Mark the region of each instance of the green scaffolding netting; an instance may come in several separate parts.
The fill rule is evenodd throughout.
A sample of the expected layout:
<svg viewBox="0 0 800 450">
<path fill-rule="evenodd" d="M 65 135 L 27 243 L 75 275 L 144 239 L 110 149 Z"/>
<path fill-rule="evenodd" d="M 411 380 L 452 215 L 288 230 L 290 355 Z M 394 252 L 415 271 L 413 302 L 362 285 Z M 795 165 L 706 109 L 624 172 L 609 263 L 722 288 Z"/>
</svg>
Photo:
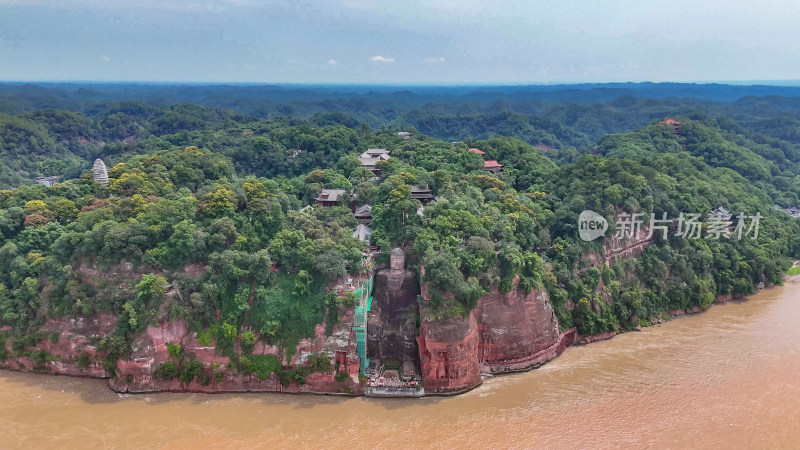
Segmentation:
<svg viewBox="0 0 800 450">
<path fill-rule="evenodd" d="M 358 328 L 364 328 L 366 325 L 366 317 L 365 310 L 364 306 L 359 305 L 355 309 L 355 313 L 353 326 L 358 330 Z"/>
<path fill-rule="evenodd" d="M 369 360 L 367 357 L 366 334 L 367 320 L 367 312 L 371 309 L 372 299 L 373 276 L 368 279 L 359 283 L 357 289 L 354 291 L 359 299 L 359 303 L 354 312 L 353 328 L 356 333 L 357 353 L 360 360 L 360 374 L 365 375 Z"/>
</svg>

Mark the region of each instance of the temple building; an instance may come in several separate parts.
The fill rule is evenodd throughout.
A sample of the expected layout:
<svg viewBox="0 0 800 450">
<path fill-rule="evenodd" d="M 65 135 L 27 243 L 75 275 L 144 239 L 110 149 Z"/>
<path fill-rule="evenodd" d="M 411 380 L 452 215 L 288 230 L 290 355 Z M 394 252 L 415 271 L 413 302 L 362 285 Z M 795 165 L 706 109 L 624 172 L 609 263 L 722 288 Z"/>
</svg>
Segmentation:
<svg viewBox="0 0 800 450">
<path fill-rule="evenodd" d="M 387 149 L 368 149 L 358 157 L 363 167 L 373 172 L 376 176 L 380 176 L 381 170 L 377 166 L 378 162 L 390 159 L 389 152 Z"/>
<path fill-rule="evenodd" d="M 339 204 L 342 199 L 343 201 L 342 197 L 345 193 L 345 189 L 323 189 L 320 194 L 315 200 L 318 205 L 328 207 L 340 205 Z"/>
<path fill-rule="evenodd" d="M 367 149 L 361 156 L 373 157 L 377 157 L 383 160 L 387 160 L 390 158 L 389 154 L 389 150 L 381 148 L 373 148 L 371 149 Z"/>
<path fill-rule="evenodd" d="M 411 197 L 420 201 L 421 203 L 426 204 L 435 199 L 431 189 L 427 186 L 417 185 L 413 185 L 411 188 Z"/>
<path fill-rule="evenodd" d="M 484 161 L 484 169 L 485 171 L 490 173 L 495 174 L 499 173 L 503 171 L 503 165 L 498 162 L 499 161 L 494 160 Z"/>
<path fill-rule="evenodd" d="M 667 125 L 672 127 L 674 133 L 680 135 L 681 135 L 680 130 L 680 122 L 672 118 L 667 118 L 658 122 L 661 124 Z"/>
<path fill-rule="evenodd" d="M 352 236 L 358 239 L 363 242 L 369 242 L 372 234 L 373 230 L 367 226 L 363 224 L 359 224 L 354 231 Z"/>
<path fill-rule="evenodd" d="M 356 208 L 354 212 L 355 217 L 361 224 L 368 225 L 371 223 L 373 217 L 372 214 L 372 205 L 363 205 Z"/>
</svg>

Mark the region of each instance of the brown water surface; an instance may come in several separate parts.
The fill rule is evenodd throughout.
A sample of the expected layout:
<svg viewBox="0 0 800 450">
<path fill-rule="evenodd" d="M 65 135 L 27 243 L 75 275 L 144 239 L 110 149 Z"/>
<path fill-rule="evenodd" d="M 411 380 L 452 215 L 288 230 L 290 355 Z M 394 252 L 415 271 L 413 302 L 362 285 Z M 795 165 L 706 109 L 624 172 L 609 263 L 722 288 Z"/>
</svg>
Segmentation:
<svg viewBox="0 0 800 450">
<path fill-rule="evenodd" d="M 498 447 L 594 448 L 599 447 L 740 448 L 800 448 L 800 283 L 759 292 L 749 300 L 711 307 L 709 311 L 587 346 L 570 348 L 560 357 L 538 370 L 486 380 L 483 386 L 458 397 L 387 400 L 265 394 L 235 395 L 158 394 L 121 396 L 108 390 L 104 381 L 0 371 L 0 448 L 218 448 L 307 446 L 312 448 L 415 447 L 457 448 Z"/>
</svg>

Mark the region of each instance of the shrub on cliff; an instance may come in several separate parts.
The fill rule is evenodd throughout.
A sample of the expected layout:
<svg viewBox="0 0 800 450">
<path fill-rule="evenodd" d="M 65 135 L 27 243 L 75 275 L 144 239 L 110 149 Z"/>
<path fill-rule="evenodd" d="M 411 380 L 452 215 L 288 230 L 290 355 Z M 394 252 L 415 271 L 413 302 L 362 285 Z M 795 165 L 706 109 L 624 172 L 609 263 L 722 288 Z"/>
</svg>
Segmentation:
<svg viewBox="0 0 800 450">
<path fill-rule="evenodd" d="M 218 325 L 214 324 L 208 329 L 198 332 L 197 337 L 198 343 L 202 346 L 206 346 L 204 347 L 210 346 L 214 338 L 218 332 Z"/>
<path fill-rule="evenodd" d="M 329 372 L 334 369 L 331 363 L 330 358 L 327 354 L 323 353 L 316 353 L 309 355 L 308 364 L 313 372 Z"/>
<path fill-rule="evenodd" d="M 168 362 L 161 363 L 155 370 L 153 374 L 154 378 L 162 380 L 170 380 L 178 376 L 180 372 L 179 368 L 177 363 L 172 361 L 166 361 Z"/>
<path fill-rule="evenodd" d="M 170 342 L 167 343 L 168 356 L 172 359 L 179 362 L 183 359 L 183 349 L 181 345 Z"/>
<path fill-rule="evenodd" d="M 203 367 L 203 363 L 195 358 L 191 357 L 183 361 L 179 376 L 180 376 L 181 381 L 187 384 L 191 383 L 195 378 L 201 374 Z"/>
<path fill-rule="evenodd" d="M 246 330 L 241 333 L 241 346 L 243 354 L 248 354 L 252 353 L 254 345 L 257 341 L 258 337 L 254 331 L 250 330 Z"/>
<path fill-rule="evenodd" d="M 264 355 L 254 355 L 250 356 L 253 371 L 258 378 L 262 380 L 269 378 L 272 373 L 278 372 L 281 368 L 281 364 L 276 355 L 266 354 Z"/>
<path fill-rule="evenodd" d="M 43 350 L 34 350 L 29 353 L 29 357 L 34 366 L 35 370 L 44 370 L 48 369 L 47 362 L 55 359 L 47 351 Z"/>
<path fill-rule="evenodd" d="M 89 368 L 90 364 L 90 357 L 89 353 L 85 352 L 82 352 L 77 356 L 76 361 L 76 365 L 80 370 L 84 370 Z"/>
<path fill-rule="evenodd" d="M 348 373 L 344 371 L 341 371 L 336 374 L 334 378 L 338 382 L 343 383 L 347 381 L 350 377 Z"/>
</svg>

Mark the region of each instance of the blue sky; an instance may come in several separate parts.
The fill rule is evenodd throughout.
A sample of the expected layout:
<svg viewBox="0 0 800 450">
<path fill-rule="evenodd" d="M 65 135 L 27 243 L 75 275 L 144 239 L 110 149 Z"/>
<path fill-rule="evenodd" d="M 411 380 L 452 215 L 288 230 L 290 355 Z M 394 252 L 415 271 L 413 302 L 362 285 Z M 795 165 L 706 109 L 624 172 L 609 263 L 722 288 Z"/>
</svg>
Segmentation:
<svg viewBox="0 0 800 450">
<path fill-rule="evenodd" d="M 783 80 L 800 78 L 800 2 L 785 0 L 742 1 L 732 0 L 555 0 L 549 1 L 401 0 L 389 1 L 365 0 L 0 0 L 0 80 L 37 80 L 344 83 L 526 83 L 648 81 Z"/>
</svg>

